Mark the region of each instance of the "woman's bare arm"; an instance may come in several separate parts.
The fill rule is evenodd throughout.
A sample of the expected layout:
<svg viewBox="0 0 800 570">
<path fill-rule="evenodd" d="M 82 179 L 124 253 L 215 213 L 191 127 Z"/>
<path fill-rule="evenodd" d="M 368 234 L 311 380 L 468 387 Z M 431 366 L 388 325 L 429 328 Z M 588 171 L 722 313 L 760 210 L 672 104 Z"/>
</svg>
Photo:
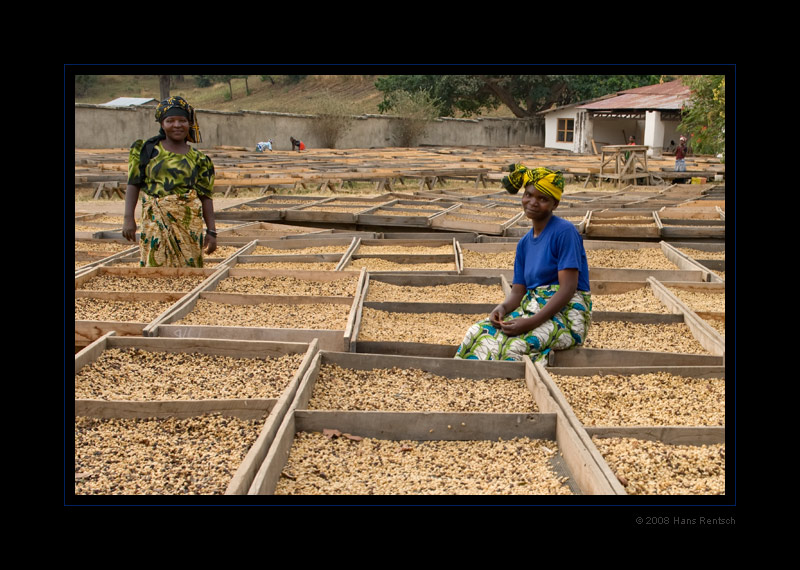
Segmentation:
<svg viewBox="0 0 800 570">
<path fill-rule="evenodd" d="M 530 331 L 540 326 L 563 309 L 573 296 L 577 289 L 578 277 L 578 269 L 567 269 L 558 271 L 559 289 L 548 301 L 543 308 L 531 317 L 514 319 L 500 323 L 501 328 L 504 333 L 509 336 L 516 336 Z"/>
</svg>

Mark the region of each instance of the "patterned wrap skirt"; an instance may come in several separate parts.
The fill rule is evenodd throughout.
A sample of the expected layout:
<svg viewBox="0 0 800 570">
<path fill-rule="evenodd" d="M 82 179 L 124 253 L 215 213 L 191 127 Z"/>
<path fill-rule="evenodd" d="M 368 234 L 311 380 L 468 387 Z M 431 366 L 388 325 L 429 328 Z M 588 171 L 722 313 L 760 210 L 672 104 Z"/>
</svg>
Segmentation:
<svg viewBox="0 0 800 570">
<path fill-rule="evenodd" d="M 160 197 L 144 195 L 142 199 L 142 224 L 140 242 L 140 267 L 203 267 L 202 247 L 204 239 L 204 223 L 202 215 L 202 205 L 196 190 L 191 190 L 185 194 Z"/>
<path fill-rule="evenodd" d="M 507 336 L 488 319 L 480 321 L 470 327 L 456 353 L 455 358 L 483 360 L 507 360 L 520 361 L 526 353 L 534 361 L 543 361 L 552 350 L 563 350 L 584 344 L 591 322 L 592 301 L 590 292 L 577 291 L 565 307 L 548 321 L 528 332 L 517 336 Z M 504 317 L 503 321 L 523 317 L 530 317 L 537 313 L 558 290 L 559 285 L 551 285 L 528 290 L 519 307 Z"/>
</svg>

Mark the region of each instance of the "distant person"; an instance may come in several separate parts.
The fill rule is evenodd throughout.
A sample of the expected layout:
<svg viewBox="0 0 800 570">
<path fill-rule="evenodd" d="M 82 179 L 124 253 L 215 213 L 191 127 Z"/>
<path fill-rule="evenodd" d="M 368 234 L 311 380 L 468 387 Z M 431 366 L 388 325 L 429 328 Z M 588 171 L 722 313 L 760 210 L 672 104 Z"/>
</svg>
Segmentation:
<svg viewBox="0 0 800 570">
<path fill-rule="evenodd" d="M 269 140 L 265 142 L 261 142 L 257 143 L 257 147 L 256 148 L 257 152 L 263 152 L 266 150 L 273 151 L 272 144 L 273 143 L 272 139 L 269 139 Z"/>
<path fill-rule="evenodd" d="M 635 136 L 631 135 L 628 140 L 628 145 L 636 145 Z M 631 152 L 626 152 L 624 156 L 625 161 L 627 162 L 630 157 Z"/>
<path fill-rule="evenodd" d="M 292 146 L 292 150 L 298 149 L 296 150 L 300 151 L 305 150 L 305 144 L 301 141 L 298 140 L 293 137 L 290 137 L 291 144 Z"/>
<path fill-rule="evenodd" d="M 686 144 L 687 138 L 683 136 L 679 138 L 680 144 L 676 147 L 675 154 L 675 172 L 686 172 L 685 158 L 688 152 Z"/>
</svg>

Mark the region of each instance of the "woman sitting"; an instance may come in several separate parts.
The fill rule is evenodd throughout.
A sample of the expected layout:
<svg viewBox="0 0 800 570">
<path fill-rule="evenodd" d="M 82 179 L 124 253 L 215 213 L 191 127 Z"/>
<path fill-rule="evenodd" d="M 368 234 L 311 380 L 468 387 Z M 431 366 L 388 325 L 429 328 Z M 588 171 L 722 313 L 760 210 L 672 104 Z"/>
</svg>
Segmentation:
<svg viewBox="0 0 800 570">
<path fill-rule="evenodd" d="M 216 233 L 212 197 L 215 172 L 212 161 L 202 152 L 190 146 L 187 142 L 201 142 L 200 134 L 194 110 L 183 98 L 175 96 L 160 102 L 154 116 L 161 126 L 159 134 L 147 140 L 138 140 L 132 145 L 129 155 L 128 182 L 126 192 L 123 237 L 134 242 L 137 228 L 134 215 L 139 196 L 142 191 L 142 226 L 140 238 L 141 253 L 140 266 L 203 267 L 203 246 L 207 255 L 216 250 Z"/>
<path fill-rule="evenodd" d="M 591 322 L 591 300 L 587 258 L 581 237 L 573 224 L 552 214 L 560 202 L 564 186 L 562 174 L 543 168 L 529 169 L 521 165 L 512 165 L 511 174 L 503 179 L 503 185 L 512 195 L 523 189 L 522 204 L 526 217 L 532 221 L 532 228 L 517 244 L 512 288 L 506 299 L 491 312 L 489 318 L 471 326 L 456 353 L 456 358 L 490 360 L 521 360 L 526 353 L 535 361 L 544 359 L 551 350 L 562 350 L 583 344 Z"/>
</svg>

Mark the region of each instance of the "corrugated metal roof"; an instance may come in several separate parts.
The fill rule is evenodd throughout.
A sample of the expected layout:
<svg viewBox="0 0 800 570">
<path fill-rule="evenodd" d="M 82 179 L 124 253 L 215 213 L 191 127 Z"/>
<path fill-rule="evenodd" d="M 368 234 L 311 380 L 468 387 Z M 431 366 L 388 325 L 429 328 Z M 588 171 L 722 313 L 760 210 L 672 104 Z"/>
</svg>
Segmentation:
<svg viewBox="0 0 800 570">
<path fill-rule="evenodd" d="M 106 103 L 100 105 L 103 106 L 107 106 L 120 107 L 140 105 L 157 101 L 153 98 L 144 98 L 124 97 L 120 97 Z"/>
<path fill-rule="evenodd" d="M 683 84 L 680 80 L 674 80 L 674 81 L 646 86 L 623 91 L 619 94 L 643 94 L 668 95 L 689 96 L 691 90 Z"/>
<path fill-rule="evenodd" d="M 671 82 L 632 89 L 621 92 L 615 97 L 578 106 L 577 108 L 593 110 L 629 109 L 678 110 L 689 100 L 691 94 L 689 88 L 685 87 L 680 81 L 676 80 Z"/>
</svg>

